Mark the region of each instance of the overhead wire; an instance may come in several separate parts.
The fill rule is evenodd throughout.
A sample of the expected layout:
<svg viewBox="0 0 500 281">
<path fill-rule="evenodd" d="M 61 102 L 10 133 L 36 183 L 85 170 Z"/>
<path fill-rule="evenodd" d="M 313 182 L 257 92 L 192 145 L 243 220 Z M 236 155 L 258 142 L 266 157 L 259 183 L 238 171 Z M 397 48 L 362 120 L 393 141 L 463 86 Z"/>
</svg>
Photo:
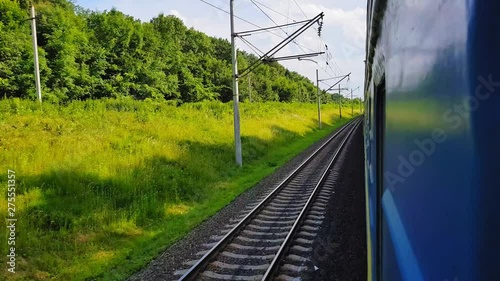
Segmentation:
<svg viewBox="0 0 500 281">
<path fill-rule="evenodd" d="M 240 36 L 239 38 L 240 38 L 243 43 L 244 43 L 251 49 L 256 53 L 260 55 L 264 55 L 265 53 L 243 37 Z"/>
<path fill-rule="evenodd" d="M 325 47 L 325 54 L 326 58 L 322 58 L 324 59 L 326 64 L 330 70 L 336 74 L 340 74 L 342 71 L 338 65 L 334 57 L 328 49 L 326 44 L 320 34 L 318 34 L 318 36 L 321 42 Z M 293 0 L 296 5 L 305 17 L 307 18 L 307 16 L 303 9 L 302 9 L 297 1 L 298 0 Z M 333 69 L 329 62 L 330 60 L 333 61 L 334 67 L 337 69 L 335 70 Z M 316 29 L 315 29 L 316 31 L 318 30 Z"/>
<path fill-rule="evenodd" d="M 326 68 L 319 66 L 323 71 L 330 76 L 333 76 L 341 74 L 342 72 L 335 59 L 331 52 L 328 50 L 327 46 L 322 37 L 318 34 L 320 41 L 325 48 L 325 54 L 322 56 L 328 69 L 334 74 L 332 75 Z M 257 0 L 250 0 L 259 10 L 277 26 L 274 28 L 279 28 L 287 35 L 289 34 L 281 27 L 261 8 L 258 6 L 260 5 L 273 12 L 284 17 L 288 20 L 290 20 L 297 24 L 297 21 L 290 17 L 264 4 Z M 252 50 L 257 53 L 259 52 L 263 54 L 264 52 L 251 43 L 247 40 L 240 36 L 239 38 Z M 231 13 L 209 2 L 204 0 L 199 0 L 202 2 L 214 8 L 227 14 Z M 294 43 L 302 52 L 306 53 L 306 50 L 304 48 L 311 52 L 317 52 L 313 50 L 300 44 L 293 40 L 292 43 Z M 262 27 L 243 18 L 236 15 L 234 17 L 244 22 L 260 29 L 262 29 Z M 253 33 L 256 34 L 266 32 L 274 35 L 282 39 L 286 39 L 286 38 L 276 33 L 269 30 L 263 30 Z M 307 15 L 296 0 L 293 0 L 296 5 L 307 20 Z M 329 61 L 333 62 L 333 68 L 329 62 Z M 316 31 L 318 30 L 313 27 Z M 321 53 L 321 47 L 320 50 Z"/>
<path fill-rule="evenodd" d="M 250 0 L 263 14 L 277 26 L 279 26 L 266 12 L 261 9 L 263 8 L 259 8 L 261 7 L 255 3 L 254 0 Z M 288 37 L 288 33 L 284 30 L 282 29 L 284 28 L 278 27 L 285 33 Z"/>
<path fill-rule="evenodd" d="M 337 72 L 337 70 L 340 74 L 342 71 L 338 65 L 336 60 L 335 59 L 335 58 L 328 48 L 328 45 L 325 44 L 325 51 L 327 59 L 327 64 L 329 67 L 333 72 Z M 333 61 L 333 64 L 336 69 L 334 70 L 330 64 L 329 61 Z"/>
<path fill-rule="evenodd" d="M 290 0 L 288 0 L 288 6 L 286 20 L 287 18 L 287 25 L 289 22 L 290 7 Z M 289 30 L 288 26 L 287 28 L 287 32 Z"/>
<path fill-rule="evenodd" d="M 206 4 L 223 12 L 227 14 L 229 14 L 231 13 L 215 5 L 204 0 L 198 0 Z M 247 20 L 236 15 L 234 15 L 234 17 L 251 25 L 258 28 L 262 29 L 263 27 L 260 26 Z M 315 51 L 298 43 L 294 42 L 292 42 L 300 48 L 304 48 L 308 50 L 308 51 L 315 52 Z M 265 32 L 267 32 L 276 36 L 282 39 L 286 39 L 286 38 L 274 32 L 268 30 Z"/>
<path fill-rule="evenodd" d="M 332 72 L 336 75 L 337 75 L 341 72 L 339 68 L 336 70 L 333 69 L 329 63 L 331 57 L 333 60 L 333 56 L 331 53 L 328 48 L 328 46 L 320 36 L 320 41 L 321 41 L 320 46 L 323 45 L 325 49 L 324 53 L 325 51 L 324 57 L 325 63 Z M 339 73 L 336 72 L 339 71 Z"/>
<path fill-rule="evenodd" d="M 339 73 L 343 73 L 342 72 L 336 61 L 334 56 L 333 55 L 329 50 L 327 45 L 324 41 L 323 38 L 320 37 L 321 42 L 324 44 L 325 48 L 328 51 L 325 51 L 327 56 L 327 60 L 330 61 L 330 57 L 336 69 Z M 329 64 L 328 64 L 331 69 L 333 70 Z"/>
<path fill-rule="evenodd" d="M 296 23 L 297 21 L 294 19 L 264 4 L 263 3 L 256 0 L 250 0 L 253 2 L 257 3 L 262 6 L 277 14 L 282 16 L 286 18 L 288 22 L 289 19 L 290 20 Z M 304 50 L 299 46 L 302 46 L 298 44 L 294 41 L 300 49 L 304 52 L 306 51 Z M 303 11 L 302 11 L 306 18 L 307 20 L 308 18 Z M 317 31 L 317 30 L 314 26 L 313 29 Z M 298 8 L 302 10 L 300 7 Z M 294 3 L 297 4 L 297 2 Z M 308 49 L 309 50 L 311 51 L 312 50 Z"/>
<path fill-rule="evenodd" d="M 329 57 L 330 53 L 329 53 L 327 45 L 322 41 L 320 44 L 320 50 L 323 51 L 322 47 L 324 46 L 324 53 L 325 53 L 322 57 L 325 62 L 325 67 L 328 67 L 329 65 L 328 60 L 329 62 Z M 337 75 L 339 74 L 330 67 L 328 68 L 333 72 L 330 72 L 326 69 L 324 69 L 325 73 L 332 77 Z M 322 44 L 324 45 L 321 45 Z"/>
<path fill-rule="evenodd" d="M 300 6 L 297 2 L 296 0 L 293 0 L 299 9 L 306 18 L 307 18 L 307 16 Z"/>
<path fill-rule="evenodd" d="M 326 50 L 325 53 L 326 58 L 322 58 L 326 61 L 325 62 L 328 67 L 334 74 L 335 75 L 341 74 L 342 72 L 336 61 L 334 57 L 328 49 L 326 44 L 321 36 L 318 36 L 320 40 L 320 44 L 324 45 Z M 252 0 L 252 2 L 255 2 L 270 10 L 271 11 L 275 12 L 275 13 L 284 17 L 288 20 L 291 20 L 295 22 L 297 21 L 293 19 L 286 15 L 256 0 Z M 303 14 L 306 19 L 308 17 L 307 16 L 303 9 L 300 6 L 296 0 L 293 0 L 296 5 L 302 13 Z M 329 61 L 332 61 L 333 64 L 336 69 L 333 69 Z M 325 70 L 326 73 L 330 74 L 329 72 Z M 317 31 L 316 27 L 314 29 Z"/>
<path fill-rule="evenodd" d="M 331 70 L 337 75 L 341 74 L 342 72 L 342 71 L 336 62 L 336 61 L 334 57 L 328 48 L 326 44 L 325 45 L 325 52 L 326 58 L 325 60 L 326 64 L 330 70 Z M 332 61 L 335 68 L 336 69 L 333 69 L 331 64 L 330 63 Z"/>
<path fill-rule="evenodd" d="M 204 0 L 198 0 L 206 4 L 223 12 L 227 14 L 229 14 L 231 13 L 215 5 Z M 249 21 L 238 16 L 234 15 L 234 17 L 251 25 L 255 26 L 259 28 L 262 28 L 258 26 Z"/>
<path fill-rule="evenodd" d="M 268 18 L 277 26 L 279 25 L 258 5 L 255 0 L 250 0 L 264 15 Z M 292 40 L 293 43 L 296 44 L 303 53 L 308 53 L 295 41 L 297 40 Z M 288 34 L 284 29 L 280 27 L 280 28 L 288 37 Z M 272 9 L 268 7 L 264 5 L 262 5 L 270 9 Z M 272 10 L 276 12 L 278 12 L 273 9 Z M 295 23 L 297 22 L 295 21 L 294 21 Z"/>
<path fill-rule="evenodd" d="M 286 26 L 295 25 L 306 23 L 310 22 L 308 21 L 310 20 L 303 20 L 305 21 L 296 22 L 287 24 L 279 25 L 263 28 L 252 30 L 242 31 L 238 32 L 238 35 L 246 34 L 250 35 L 262 32 L 266 32 L 269 30 L 281 28 Z"/>
<path fill-rule="evenodd" d="M 264 4 L 256 0 L 253 0 L 253 1 L 275 13 L 277 13 L 277 14 L 282 16 L 289 20 L 294 21 L 292 22 L 297 22 L 297 21 L 290 17 Z"/>
</svg>

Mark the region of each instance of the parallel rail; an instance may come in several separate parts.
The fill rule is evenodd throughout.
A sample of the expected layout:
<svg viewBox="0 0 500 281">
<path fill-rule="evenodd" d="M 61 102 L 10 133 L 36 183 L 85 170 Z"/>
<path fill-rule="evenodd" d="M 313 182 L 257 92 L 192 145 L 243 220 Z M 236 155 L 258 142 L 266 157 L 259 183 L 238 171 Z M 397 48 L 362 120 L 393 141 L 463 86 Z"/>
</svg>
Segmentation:
<svg viewBox="0 0 500 281">
<path fill-rule="evenodd" d="M 213 279 L 240 280 L 270 280 L 278 269 L 281 261 L 301 224 L 331 167 L 338 157 L 341 150 L 360 123 L 360 118 L 350 122 L 337 132 L 320 147 L 316 150 L 238 223 L 178 280 Z M 223 251 L 229 246 L 236 247 L 240 250 L 253 253 L 248 255 L 234 254 Z M 347 135 L 342 140 L 338 148 L 334 149 L 334 154 L 331 158 L 331 144 L 342 134 Z M 203 272 L 212 264 L 215 258 L 215 264 L 221 265 L 223 273 L 215 273 L 211 271 Z M 255 246 L 242 246 L 231 242 L 238 238 L 251 243 L 258 243 L 259 247 Z M 326 166 L 317 180 L 314 179 L 320 165 Z M 251 239 L 240 236 L 242 232 L 251 235 L 256 235 L 259 239 Z M 224 261 L 233 259 L 240 260 L 240 265 L 228 264 Z M 255 256 L 255 252 L 265 252 L 267 251 L 276 252 L 270 255 Z M 254 260 L 256 258 L 267 260 L 272 259 L 271 263 Z M 247 273 L 258 271 L 265 272 L 266 273 L 255 274 Z M 328 158 L 327 164 L 322 163 L 323 158 Z M 286 232 L 286 238 L 281 238 Z M 314 187 L 310 182 L 315 181 Z M 292 228 L 288 226 L 293 222 Z M 278 232 L 285 229 L 285 232 Z"/>
<path fill-rule="evenodd" d="M 348 141 L 351 136 L 355 131 L 360 123 L 361 122 L 356 123 L 347 136 L 343 141 L 321 176 L 321 177 L 314 189 L 309 198 L 285 240 L 270 265 L 268 269 L 261 280 L 271 280 L 276 272 L 280 271 L 279 270 L 280 263 L 287 252 L 287 250 L 292 242 L 293 239 L 299 230 L 302 223 L 307 214 L 310 210 L 316 197 L 320 191 L 332 167 L 335 163 L 337 159 L 343 148 Z"/>
</svg>

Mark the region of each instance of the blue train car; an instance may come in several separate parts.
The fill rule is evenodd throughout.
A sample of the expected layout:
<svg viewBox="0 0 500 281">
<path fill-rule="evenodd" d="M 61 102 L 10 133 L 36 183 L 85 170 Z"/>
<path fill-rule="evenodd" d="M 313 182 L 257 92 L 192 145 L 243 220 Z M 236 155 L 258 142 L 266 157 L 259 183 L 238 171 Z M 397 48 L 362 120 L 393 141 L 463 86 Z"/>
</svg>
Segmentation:
<svg viewBox="0 0 500 281">
<path fill-rule="evenodd" d="M 369 280 L 419 280 L 439 281 L 500 280 L 500 32 L 500 0 L 368 0 L 365 97 L 365 143 Z"/>
</svg>

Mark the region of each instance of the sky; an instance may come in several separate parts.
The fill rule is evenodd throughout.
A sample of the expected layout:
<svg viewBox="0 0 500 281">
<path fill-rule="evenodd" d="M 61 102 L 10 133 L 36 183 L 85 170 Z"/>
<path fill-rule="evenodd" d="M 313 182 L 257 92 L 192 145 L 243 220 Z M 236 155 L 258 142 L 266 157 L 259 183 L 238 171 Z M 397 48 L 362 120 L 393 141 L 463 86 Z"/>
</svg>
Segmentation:
<svg viewBox="0 0 500 281">
<path fill-rule="evenodd" d="M 321 39 L 318 35 L 318 28 L 317 24 L 302 34 L 292 43 L 283 48 L 275 57 L 325 51 L 325 44 L 328 49 L 328 54 L 310 58 L 316 62 L 292 60 L 279 62 L 285 67 L 307 77 L 312 81 L 316 81 L 316 69 L 319 69 L 319 80 L 352 73 L 349 81 L 345 80 L 341 83 L 341 88 L 359 89 L 354 92 L 354 96 L 362 96 L 362 91 L 364 80 L 364 66 L 366 22 L 366 0 L 234 0 L 234 7 L 235 15 L 252 23 L 253 25 L 239 19 L 235 19 L 235 33 L 254 29 L 258 27 L 269 27 L 313 18 L 320 13 L 324 13 L 323 25 L 321 31 Z M 174 15 L 178 17 L 188 26 L 212 36 L 223 38 L 230 40 L 230 19 L 228 14 L 203 2 L 207 2 L 225 11 L 229 11 L 229 0 L 85 0 L 76 0 L 76 4 L 88 9 L 102 11 L 114 8 L 124 13 L 146 22 L 161 13 Z M 293 33 L 300 25 L 293 27 L 288 27 L 243 37 L 259 50 L 254 50 L 238 38 L 236 44 L 238 48 L 254 54 L 259 55 L 259 51 L 266 52 L 275 46 L 289 34 Z M 320 82 L 320 88 L 327 89 L 336 79 Z M 348 91 L 342 93 L 347 97 Z"/>
</svg>

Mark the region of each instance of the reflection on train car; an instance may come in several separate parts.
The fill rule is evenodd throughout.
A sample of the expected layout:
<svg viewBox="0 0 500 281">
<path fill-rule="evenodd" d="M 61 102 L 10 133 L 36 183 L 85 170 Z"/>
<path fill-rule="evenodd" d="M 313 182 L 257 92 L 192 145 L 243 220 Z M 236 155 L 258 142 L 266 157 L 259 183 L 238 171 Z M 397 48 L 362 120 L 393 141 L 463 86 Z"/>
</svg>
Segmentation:
<svg viewBox="0 0 500 281">
<path fill-rule="evenodd" d="M 496 268 L 500 260 L 500 210 L 496 204 L 500 194 L 500 40 L 499 0 L 368 0 L 365 99 L 365 143 L 369 280 L 449 280 L 500 280 L 500 272 Z"/>
</svg>

